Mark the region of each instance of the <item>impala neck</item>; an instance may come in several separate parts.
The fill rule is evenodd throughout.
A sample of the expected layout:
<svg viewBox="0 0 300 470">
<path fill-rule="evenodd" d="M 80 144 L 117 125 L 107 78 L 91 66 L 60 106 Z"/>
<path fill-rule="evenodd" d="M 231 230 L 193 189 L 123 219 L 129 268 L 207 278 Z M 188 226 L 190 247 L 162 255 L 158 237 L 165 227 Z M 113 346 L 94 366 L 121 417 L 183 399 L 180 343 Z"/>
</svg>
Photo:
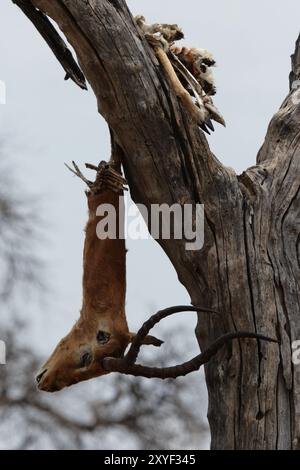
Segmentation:
<svg viewBox="0 0 300 470">
<path fill-rule="evenodd" d="M 123 193 L 116 193 L 111 190 L 107 189 L 97 194 L 89 193 L 87 197 L 88 201 L 89 217 L 86 228 L 86 232 L 83 261 L 83 302 L 82 315 L 106 319 L 113 321 L 115 317 L 121 317 L 126 324 L 125 314 L 126 272 L 125 261 L 126 253 L 124 237 L 119 238 L 119 231 L 120 225 L 123 229 L 124 219 L 124 208 Z M 104 217 L 96 215 L 97 209 L 103 204 L 110 204 L 115 208 L 116 216 L 116 239 L 107 238 L 101 240 L 97 235 L 97 226 Z M 107 213 L 103 215 L 106 217 Z"/>
</svg>

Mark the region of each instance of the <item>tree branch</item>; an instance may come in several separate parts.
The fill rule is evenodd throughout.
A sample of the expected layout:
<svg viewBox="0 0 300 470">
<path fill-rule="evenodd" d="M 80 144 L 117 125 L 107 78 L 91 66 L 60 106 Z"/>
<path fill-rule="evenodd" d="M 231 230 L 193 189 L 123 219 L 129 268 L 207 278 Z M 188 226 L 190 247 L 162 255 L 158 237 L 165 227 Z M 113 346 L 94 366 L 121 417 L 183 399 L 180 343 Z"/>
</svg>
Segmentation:
<svg viewBox="0 0 300 470">
<path fill-rule="evenodd" d="M 112 2 L 101 0 L 94 2 L 84 2 L 80 0 L 32 0 L 35 5 L 56 21 L 75 49 L 85 74 L 92 86 L 98 99 L 99 110 L 117 135 L 127 156 L 126 165 L 129 172 L 137 157 L 153 170 L 152 179 L 162 179 L 160 167 L 167 163 L 166 153 L 171 156 L 175 165 L 170 173 L 171 168 L 162 168 L 163 174 L 170 174 L 170 182 L 165 189 L 164 199 L 172 199 L 172 188 L 174 181 L 179 184 L 179 168 L 183 166 L 187 167 L 192 163 L 187 160 L 193 156 L 186 153 L 193 153 L 188 144 L 190 137 L 187 133 L 191 133 L 197 144 L 193 158 L 199 160 L 200 177 L 206 181 L 212 176 L 212 171 L 222 168 L 224 178 L 227 170 L 210 153 L 205 137 L 196 124 L 192 123 L 186 111 L 170 88 L 167 80 L 146 40 L 140 36 L 124 1 Z M 149 187 L 148 174 L 141 179 L 139 185 Z M 157 148 L 157 142 L 164 142 L 164 148 Z M 196 183 L 193 175 L 189 175 L 194 188 Z M 124 116 L 131 116 L 130 120 L 124 119 Z M 204 194 L 206 184 L 201 188 Z M 134 135 L 134 144 L 130 139 Z M 212 167 L 208 167 L 209 160 Z M 93 37 L 93 43 L 89 39 Z"/>
<path fill-rule="evenodd" d="M 24 13 L 34 25 L 49 46 L 60 63 L 66 72 L 65 80 L 71 78 L 81 89 L 87 90 L 87 87 L 84 75 L 73 57 L 71 52 L 64 41 L 60 36 L 45 14 L 43 13 L 34 6 L 30 0 L 12 0 Z"/>
<path fill-rule="evenodd" d="M 295 51 L 291 57 L 292 67 L 289 78 L 290 82 L 290 92 L 284 101 L 279 110 L 274 116 L 270 123 L 264 144 L 259 152 L 257 160 L 258 165 L 263 165 L 267 172 L 271 174 L 274 180 L 280 180 L 280 173 L 287 171 L 292 156 L 299 146 L 297 136 L 300 130 L 299 120 L 300 114 L 300 34 L 295 44 Z"/>
<path fill-rule="evenodd" d="M 205 297 L 205 303 L 216 308 L 222 303 L 223 292 L 218 287 L 220 276 L 216 269 L 207 285 L 206 274 L 211 266 L 216 268 L 222 252 L 216 250 L 216 244 L 221 243 L 224 236 L 224 226 L 221 214 L 230 213 L 237 219 L 242 206 L 240 186 L 234 171 L 223 166 L 211 152 L 205 136 L 176 96 L 146 39 L 140 35 L 125 2 L 121 0 L 111 2 L 107 0 L 86 1 L 80 0 L 32 0 L 33 4 L 56 22 L 76 51 L 79 63 L 97 98 L 99 112 L 103 115 L 123 152 L 123 165 L 133 200 L 148 207 L 152 204 L 192 204 L 205 202 L 205 248 L 196 257 L 191 253 L 187 253 L 185 240 L 158 240 L 174 265 L 180 280 L 189 290 L 193 304 L 201 303 Z"/>
<path fill-rule="evenodd" d="M 296 84 L 294 82 L 300 79 L 300 35 L 299 33 L 295 46 L 295 51 L 293 55 L 291 57 L 292 65 L 292 69 L 290 75 L 290 88 L 291 92 L 293 90 L 293 86 L 295 86 L 294 90 L 295 89 L 299 88 L 300 84 L 300 83 Z"/>
</svg>

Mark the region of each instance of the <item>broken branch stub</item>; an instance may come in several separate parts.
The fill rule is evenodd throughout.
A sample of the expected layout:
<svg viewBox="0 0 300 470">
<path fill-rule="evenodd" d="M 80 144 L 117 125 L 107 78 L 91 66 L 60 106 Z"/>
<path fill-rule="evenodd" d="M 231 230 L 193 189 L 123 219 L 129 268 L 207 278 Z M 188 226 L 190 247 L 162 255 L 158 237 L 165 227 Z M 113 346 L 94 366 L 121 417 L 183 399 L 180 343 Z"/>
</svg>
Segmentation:
<svg viewBox="0 0 300 470">
<path fill-rule="evenodd" d="M 52 24 L 47 16 L 40 10 L 35 7 L 30 0 L 12 0 L 23 12 L 36 28 L 44 39 L 62 66 L 66 73 L 65 80 L 71 79 L 82 89 L 87 90 L 87 86 L 85 77 L 82 71 L 73 56 L 72 53 L 65 42 Z"/>
</svg>

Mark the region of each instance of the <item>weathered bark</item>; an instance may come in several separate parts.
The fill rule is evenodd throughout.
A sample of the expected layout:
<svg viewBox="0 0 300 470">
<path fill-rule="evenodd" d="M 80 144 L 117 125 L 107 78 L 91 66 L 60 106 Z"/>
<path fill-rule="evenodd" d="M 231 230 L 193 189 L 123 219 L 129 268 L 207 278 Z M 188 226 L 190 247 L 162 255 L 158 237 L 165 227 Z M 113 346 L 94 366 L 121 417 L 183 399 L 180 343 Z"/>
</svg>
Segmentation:
<svg viewBox="0 0 300 470">
<path fill-rule="evenodd" d="M 97 98 L 99 111 L 107 121 L 124 152 L 124 165 L 133 200 L 148 206 L 154 203 L 205 203 L 205 247 L 200 251 L 185 251 L 185 241 L 164 240 L 160 243 L 176 269 L 180 281 L 187 289 L 194 305 L 200 304 L 222 312 L 222 317 L 200 317 L 196 333 L 201 347 L 207 347 L 217 336 L 235 330 L 255 331 L 282 340 L 280 345 L 244 340 L 234 343 L 231 349 L 222 349 L 205 370 L 209 397 L 209 417 L 213 449 L 300 449 L 300 367 L 293 366 L 291 360 L 291 342 L 300 338 L 299 293 L 299 155 L 300 109 L 297 88 L 290 94 L 272 120 L 263 146 L 258 155 L 257 164 L 239 176 L 221 164 L 211 152 L 204 135 L 192 121 L 170 89 L 151 49 L 137 31 L 124 0 L 31 0 L 57 23 L 75 50 L 81 67 Z M 298 79 L 300 64 L 300 46 L 298 40 L 290 82 Z"/>
</svg>

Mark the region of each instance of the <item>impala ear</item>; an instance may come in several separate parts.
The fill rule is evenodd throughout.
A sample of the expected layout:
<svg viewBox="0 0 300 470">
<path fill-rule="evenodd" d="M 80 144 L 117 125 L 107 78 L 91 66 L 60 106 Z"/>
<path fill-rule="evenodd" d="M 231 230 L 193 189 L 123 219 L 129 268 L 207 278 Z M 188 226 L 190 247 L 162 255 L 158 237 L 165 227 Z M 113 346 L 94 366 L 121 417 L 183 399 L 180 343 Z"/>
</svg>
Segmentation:
<svg viewBox="0 0 300 470">
<path fill-rule="evenodd" d="M 149 335 L 145 337 L 142 343 L 142 344 L 147 345 L 152 345 L 158 347 L 159 347 L 165 342 L 153 336 Z M 130 333 L 130 342 L 132 342 L 136 335 L 135 333 Z"/>
</svg>

